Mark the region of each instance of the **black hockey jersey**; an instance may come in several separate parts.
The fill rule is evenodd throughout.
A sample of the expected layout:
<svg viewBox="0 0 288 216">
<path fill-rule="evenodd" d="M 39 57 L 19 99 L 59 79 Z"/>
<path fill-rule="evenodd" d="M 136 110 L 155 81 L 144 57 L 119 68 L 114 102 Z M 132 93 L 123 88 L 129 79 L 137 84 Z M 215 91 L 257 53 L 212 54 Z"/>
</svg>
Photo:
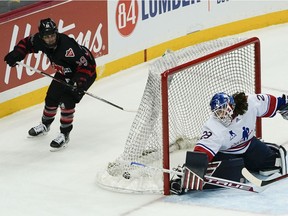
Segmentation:
<svg viewBox="0 0 288 216">
<path fill-rule="evenodd" d="M 78 72 L 77 76 L 92 77 L 96 72 L 96 63 L 94 58 L 91 52 L 85 47 L 80 45 L 72 38 L 66 35 L 61 33 L 57 33 L 57 47 L 54 49 L 48 48 L 45 43 L 40 37 L 39 33 L 34 34 L 36 35 L 29 36 L 21 40 L 13 49 L 23 54 L 23 59 L 29 53 L 37 53 L 41 51 L 46 54 L 50 61 L 53 68 L 58 72 L 64 75 L 64 77 L 70 79 L 74 77 Z"/>
</svg>

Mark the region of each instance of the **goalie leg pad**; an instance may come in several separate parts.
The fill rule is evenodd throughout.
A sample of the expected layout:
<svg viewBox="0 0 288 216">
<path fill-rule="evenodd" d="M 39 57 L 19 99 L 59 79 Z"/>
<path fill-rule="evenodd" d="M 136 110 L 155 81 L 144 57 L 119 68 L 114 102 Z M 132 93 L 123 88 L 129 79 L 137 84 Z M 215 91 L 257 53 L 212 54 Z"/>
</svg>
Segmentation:
<svg viewBox="0 0 288 216">
<path fill-rule="evenodd" d="M 280 151 L 281 165 L 281 174 L 283 175 L 287 174 L 287 162 L 286 157 L 287 153 L 286 149 L 282 146 L 280 146 L 279 153 Z"/>
<path fill-rule="evenodd" d="M 287 153 L 285 148 L 283 146 L 271 143 L 265 143 L 274 153 L 275 151 L 276 156 L 275 163 L 274 161 L 274 166 L 267 171 L 267 169 L 261 170 L 259 174 L 266 175 L 266 176 L 272 174 L 276 172 L 281 172 L 279 173 L 283 175 L 287 174 L 287 162 L 286 157 Z"/>
</svg>

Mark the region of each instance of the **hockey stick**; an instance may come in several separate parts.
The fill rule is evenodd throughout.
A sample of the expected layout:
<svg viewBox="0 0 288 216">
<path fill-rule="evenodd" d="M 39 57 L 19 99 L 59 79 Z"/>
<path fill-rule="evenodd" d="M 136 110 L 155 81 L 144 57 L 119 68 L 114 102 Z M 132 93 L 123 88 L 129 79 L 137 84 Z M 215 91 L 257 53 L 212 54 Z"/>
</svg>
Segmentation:
<svg viewBox="0 0 288 216">
<path fill-rule="evenodd" d="M 72 89 L 74 88 L 73 86 L 69 84 L 62 80 L 57 79 L 51 75 L 49 74 L 32 67 L 21 62 L 16 62 L 17 64 L 27 68 L 36 72 L 42 75 L 50 78 Z M 124 111 L 131 112 L 137 112 L 137 110 L 134 110 L 126 109 L 113 103 L 95 95 L 89 92 L 85 91 L 84 92 L 84 93 L 92 97 L 101 101 L 117 108 Z"/>
<path fill-rule="evenodd" d="M 130 162 L 129 165 L 138 166 L 149 169 L 162 172 L 166 173 L 175 174 L 181 176 L 185 175 L 182 173 L 184 172 L 181 172 L 174 170 L 167 169 L 161 168 L 156 167 L 148 166 L 144 164 L 136 162 Z"/>
<path fill-rule="evenodd" d="M 250 172 L 245 168 L 243 168 L 242 171 L 242 175 L 250 182 L 255 185 L 259 187 L 263 187 L 278 181 L 284 179 L 288 177 L 288 174 L 283 175 L 269 180 L 263 180 L 259 179 L 256 177 Z"/>
<path fill-rule="evenodd" d="M 262 192 L 265 188 L 260 188 L 262 187 L 248 185 L 244 183 L 237 182 L 221 178 L 205 175 L 204 178 L 204 182 L 208 184 L 217 186 L 225 188 L 236 189 L 245 191 L 250 192 L 258 193 Z M 175 174 L 181 176 L 185 175 L 181 172 L 173 170 L 160 168 L 148 166 L 144 164 L 136 162 L 130 162 L 130 165 L 139 166 L 145 168 L 163 172 L 166 173 Z"/>
</svg>

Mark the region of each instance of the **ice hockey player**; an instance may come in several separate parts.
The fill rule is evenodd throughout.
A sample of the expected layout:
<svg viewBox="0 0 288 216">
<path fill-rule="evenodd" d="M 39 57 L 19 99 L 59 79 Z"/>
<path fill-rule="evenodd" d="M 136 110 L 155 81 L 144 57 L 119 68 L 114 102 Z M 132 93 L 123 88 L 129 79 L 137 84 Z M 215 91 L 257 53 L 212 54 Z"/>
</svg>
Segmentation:
<svg viewBox="0 0 288 216">
<path fill-rule="evenodd" d="M 204 174 L 239 182 L 244 180 L 241 171 L 244 166 L 250 171 L 262 174 L 267 176 L 277 172 L 283 175 L 287 174 L 286 157 L 286 151 L 284 147 L 274 144 L 265 142 L 255 137 L 255 127 L 257 118 L 274 117 L 277 111 L 281 114 L 284 119 L 288 120 L 288 98 L 285 94 L 281 97 L 277 97 L 267 94 L 246 94 L 243 92 L 237 92 L 231 96 L 223 92 L 214 95 L 210 102 L 210 106 L 212 113 L 210 117 L 203 125 L 202 137 L 198 141 L 193 152 L 187 153 L 186 162 L 183 166 L 184 172 L 184 176 L 179 179 L 172 179 L 170 183 L 172 193 L 179 194 L 189 190 L 201 190 L 207 188 L 212 188 L 208 184 L 203 187 L 194 188 L 186 184 L 189 179 L 185 175 L 185 171 L 189 170 L 189 175 L 193 174 L 198 178 L 203 179 Z M 201 160 L 196 160 L 192 157 L 200 157 L 197 153 L 201 153 L 205 155 L 206 159 L 200 154 Z"/>
<path fill-rule="evenodd" d="M 52 150 L 64 148 L 69 141 L 69 134 L 73 126 L 73 118 L 76 104 L 79 103 L 83 96 L 85 91 L 92 85 L 96 78 L 96 63 L 94 58 L 90 51 L 85 47 L 80 45 L 72 38 L 63 33 L 59 33 L 55 23 L 51 18 L 41 19 L 38 28 L 39 32 L 23 39 L 15 46 L 13 50 L 6 55 L 4 59 L 9 66 L 13 67 L 17 65 L 17 62 L 23 60 L 28 53 L 37 53 L 41 51 L 46 54 L 56 72 L 53 80 L 49 86 L 45 100 L 45 104 L 40 125 L 31 128 L 27 133 L 32 137 L 36 137 L 45 134 L 49 131 L 51 123 L 53 122 L 59 106 L 61 111 L 60 124 L 60 133 L 51 143 Z M 66 86 L 54 80 L 60 80 L 69 83 L 73 88 Z"/>
</svg>

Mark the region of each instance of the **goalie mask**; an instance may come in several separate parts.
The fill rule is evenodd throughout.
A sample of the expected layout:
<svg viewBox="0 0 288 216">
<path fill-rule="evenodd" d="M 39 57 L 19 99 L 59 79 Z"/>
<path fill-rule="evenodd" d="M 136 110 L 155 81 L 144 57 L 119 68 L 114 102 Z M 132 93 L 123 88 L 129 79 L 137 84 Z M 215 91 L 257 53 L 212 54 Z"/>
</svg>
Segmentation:
<svg viewBox="0 0 288 216">
<path fill-rule="evenodd" d="M 216 118 L 226 127 L 230 125 L 233 119 L 232 114 L 233 116 L 233 111 L 235 107 L 235 103 L 233 97 L 223 92 L 222 92 L 214 95 L 211 100 L 210 103 L 211 110 Z"/>
</svg>

